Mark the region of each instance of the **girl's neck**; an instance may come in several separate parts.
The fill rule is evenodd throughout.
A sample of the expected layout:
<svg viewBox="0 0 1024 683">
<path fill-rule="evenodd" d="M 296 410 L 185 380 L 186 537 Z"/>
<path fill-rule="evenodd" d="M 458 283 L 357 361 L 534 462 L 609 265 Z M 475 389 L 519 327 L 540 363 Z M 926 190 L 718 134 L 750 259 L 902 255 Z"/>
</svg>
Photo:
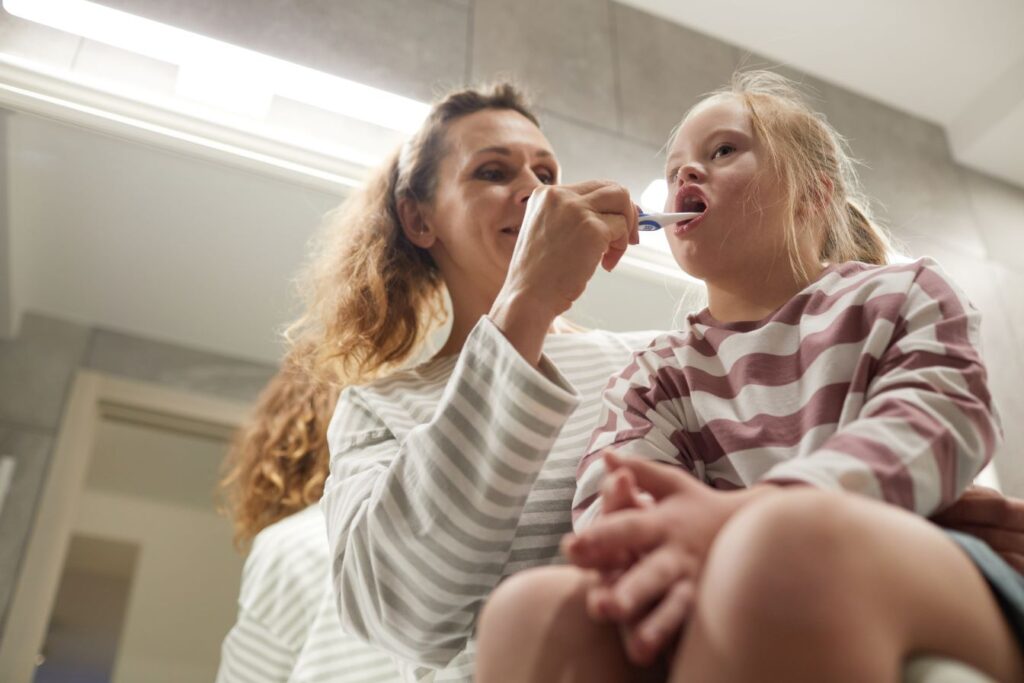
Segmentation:
<svg viewBox="0 0 1024 683">
<path fill-rule="evenodd" d="M 801 278 L 789 269 L 779 269 L 765 278 L 755 278 L 740 276 L 727 280 L 707 284 L 709 313 L 717 320 L 724 323 L 760 321 L 781 307 L 809 284 L 820 276 L 825 267 L 819 263 L 807 267 L 807 279 Z"/>
</svg>

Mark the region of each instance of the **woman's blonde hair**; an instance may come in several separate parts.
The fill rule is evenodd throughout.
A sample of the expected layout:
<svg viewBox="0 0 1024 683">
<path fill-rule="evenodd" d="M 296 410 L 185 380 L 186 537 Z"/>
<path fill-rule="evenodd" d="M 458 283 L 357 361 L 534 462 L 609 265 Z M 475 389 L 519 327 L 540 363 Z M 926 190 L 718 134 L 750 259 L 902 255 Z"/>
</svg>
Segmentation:
<svg viewBox="0 0 1024 683">
<path fill-rule="evenodd" d="M 436 103 L 419 131 L 372 176 L 367 184 L 330 215 L 313 246 L 314 256 L 298 283 L 306 306 L 305 313 L 285 331 L 296 363 L 318 380 L 340 386 L 362 383 L 398 367 L 419 349 L 428 334 L 445 321 L 443 277 L 427 250 L 414 245 L 403 233 L 397 205 L 402 198 L 428 205 L 435 197 L 440 163 L 448 152 L 446 132 L 454 120 L 486 109 L 513 110 L 540 127 L 523 96 L 513 85 L 502 83 L 483 89 L 467 89 L 452 93 Z"/>
<path fill-rule="evenodd" d="M 261 392 L 250 420 L 237 431 L 224 463 L 219 489 L 222 499 L 222 510 L 232 521 L 236 547 L 244 547 L 265 527 L 307 507 L 321 497 L 328 470 L 326 430 L 336 402 L 337 392 L 331 387 L 314 381 L 287 360 L 282 368 Z"/>
<path fill-rule="evenodd" d="M 822 230 L 819 258 L 824 263 L 859 261 L 872 264 L 888 263 L 891 246 L 887 232 L 873 221 L 845 140 L 822 115 L 811 108 L 792 81 L 771 71 L 754 70 L 735 73 L 729 86 L 715 92 L 687 112 L 684 121 L 702 103 L 714 98 L 735 97 L 744 105 L 750 114 L 755 135 L 765 151 L 766 159 L 778 178 L 784 195 L 785 241 L 793 272 L 806 281 L 809 277 L 800 254 L 800 243 L 819 226 Z"/>
</svg>

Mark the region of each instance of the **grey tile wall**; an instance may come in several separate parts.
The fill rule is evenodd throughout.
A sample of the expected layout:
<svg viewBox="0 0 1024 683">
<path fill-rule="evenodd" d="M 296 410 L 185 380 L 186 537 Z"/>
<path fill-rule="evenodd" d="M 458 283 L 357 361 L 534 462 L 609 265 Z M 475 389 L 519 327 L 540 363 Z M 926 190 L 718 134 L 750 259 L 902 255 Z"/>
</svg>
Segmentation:
<svg viewBox="0 0 1024 683">
<path fill-rule="evenodd" d="M 218 355 L 108 330 L 98 329 L 94 333 L 88 354 L 83 360 L 83 367 L 109 374 L 141 380 L 179 389 L 245 401 L 253 400 L 277 370 L 271 366 Z"/>
<path fill-rule="evenodd" d="M 563 181 L 570 183 L 597 178 L 614 180 L 624 185 L 637 197 L 652 179 L 661 178 L 664 159 L 657 145 L 626 139 L 610 131 L 585 124 L 541 109 L 538 116 L 542 129 L 556 151 L 563 171 Z"/>
<path fill-rule="evenodd" d="M 193 0 L 101 0 L 103 4 L 347 78 L 429 102 L 436 93 L 465 82 L 470 9 L 468 3 L 439 0 L 347 0 L 343 3 L 330 0 L 247 0 L 243 2 L 197 2 Z"/>
<path fill-rule="evenodd" d="M 974 213 L 973 218 L 977 225 L 987 253 L 991 259 L 999 261 L 1020 272 L 1024 272 L 1024 189 L 1012 186 L 1002 181 L 965 168 L 962 174 L 970 196 L 970 206 Z"/>
<path fill-rule="evenodd" d="M 14 456 L 16 465 L 10 489 L 0 514 L 0 640 L 7 625 L 7 613 L 21 562 L 35 517 L 39 497 L 48 467 L 50 454 L 56 437 L 50 432 L 27 428 L 20 425 L 13 425 L 0 420 L 0 455 Z M 6 388 L 0 393 L 7 393 Z"/>
<path fill-rule="evenodd" d="M 27 313 L 23 318 L 19 336 L 11 340 L 0 340 L 0 421 L 45 431 L 53 431 L 58 427 L 66 392 L 76 370 L 84 357 L 90 332 L 86 326 Z"/>
<path fill-rule="evenodd" d="M 619 105 L 622 112 L 622 131 L 625 135 L 661 147 L 686 110 L 702 95 L 726 85 L 740 60 L 740 52 L 737 48 L 683 27 L 665 21 L 630 7 L 611 2 L 618 80 Z"/>
<path fill-rule="evenodd" d="M 613 130 L 618 128 L 615 70 L 608 3 L 594 0 L 516 0 L 475 0 L 473 12 L 473 34 L 471 72 L 474 81 L 511 77 L 527 86 L 545 108 L 565 117 Z"/>
</svg>

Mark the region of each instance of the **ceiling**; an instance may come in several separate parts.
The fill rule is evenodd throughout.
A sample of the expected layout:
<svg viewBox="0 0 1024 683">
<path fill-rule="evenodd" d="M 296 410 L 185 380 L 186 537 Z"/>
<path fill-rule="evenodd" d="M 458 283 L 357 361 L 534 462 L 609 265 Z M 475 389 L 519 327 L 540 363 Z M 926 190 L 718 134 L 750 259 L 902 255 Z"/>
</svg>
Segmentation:
<svg viewBox="0 0 1024 683">
<path fill-rule="evenodd" d="M 948 134 L 954 157 L 962 164 L 1024 187 L 1024 3 L 1019 0 L 910 0 L 831 3 L 812 0 L 777 0 L 768 4 L 730 0 L 702 3 L 673 0 L 616 0 L 735 45 L 769 59 L 784 62 L 807 73 L 943 126 Z"/>
</svg>

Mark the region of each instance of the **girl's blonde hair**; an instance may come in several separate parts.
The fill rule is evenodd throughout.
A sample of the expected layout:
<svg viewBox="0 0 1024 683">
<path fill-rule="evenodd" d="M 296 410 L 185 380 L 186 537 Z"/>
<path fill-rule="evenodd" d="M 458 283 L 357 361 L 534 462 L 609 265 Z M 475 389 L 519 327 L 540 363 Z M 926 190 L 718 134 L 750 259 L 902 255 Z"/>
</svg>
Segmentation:
<svg viewBox="0 0 1024 683">
<path fill-rule="evenodd" d="M 793 271 L 803 280 L 809 279 L 800 252 L 800 243 L 820 225 L 822 231 L 819 258 L 824 263 L 859 261 L 872 264 L 884 264 L 888 262 L 891 245 L 887 232 L 872 220 L 869 207 L 844 139 L 821 114 L 811 109 L 793 82 L 773 72 L 760 70 L 735 73 L 729 85 L 706 98 L 734 97 L 741 101 L 750 114 L 755 135 L 763 147 L 768 163 L 779 179 L 783 194 L 786 245 Z M 686 113 L 685 120 L 703 101 Z"/>
<path fill-rule="evenodd" d="M 298 284 L 307 309 L 285 332 L 297 365 L 320 381 L 339 386 L 362 383 L 398 367 L 420 348 L 427 335 L 445 321 L 443 278 L 429 253 L 408 240 L 401 227 L 397 203 L 404 198 L 426 205 L 434 199 L 438 182 L 438 167 L 448 151 L 446 132 L 454 120 L 486 109 L 513 110 L 540 127 L 523 96 L 512 84 L 502 83 L 483 89 L 467 89 L 453 93 L 436 103 L 419 131 L 371 177 L 367 185 L 332 212 L 313 245 L 314 256 Z"/>
<path fill-rule="evenodd" d="M 314 381 L 287 360 L 282 368 L 261 392 L 250 420 L 237 431 L 224 463 L 219 488 L 222 499 L 222 510 L 232 521 L 236 547 L 245 547 L 259 531 L 273 523 L 305 508 L 320 499 L 328 470 L 328 454 L 326 431 L 338 394 L 332 387 Z"/>
</svg>

